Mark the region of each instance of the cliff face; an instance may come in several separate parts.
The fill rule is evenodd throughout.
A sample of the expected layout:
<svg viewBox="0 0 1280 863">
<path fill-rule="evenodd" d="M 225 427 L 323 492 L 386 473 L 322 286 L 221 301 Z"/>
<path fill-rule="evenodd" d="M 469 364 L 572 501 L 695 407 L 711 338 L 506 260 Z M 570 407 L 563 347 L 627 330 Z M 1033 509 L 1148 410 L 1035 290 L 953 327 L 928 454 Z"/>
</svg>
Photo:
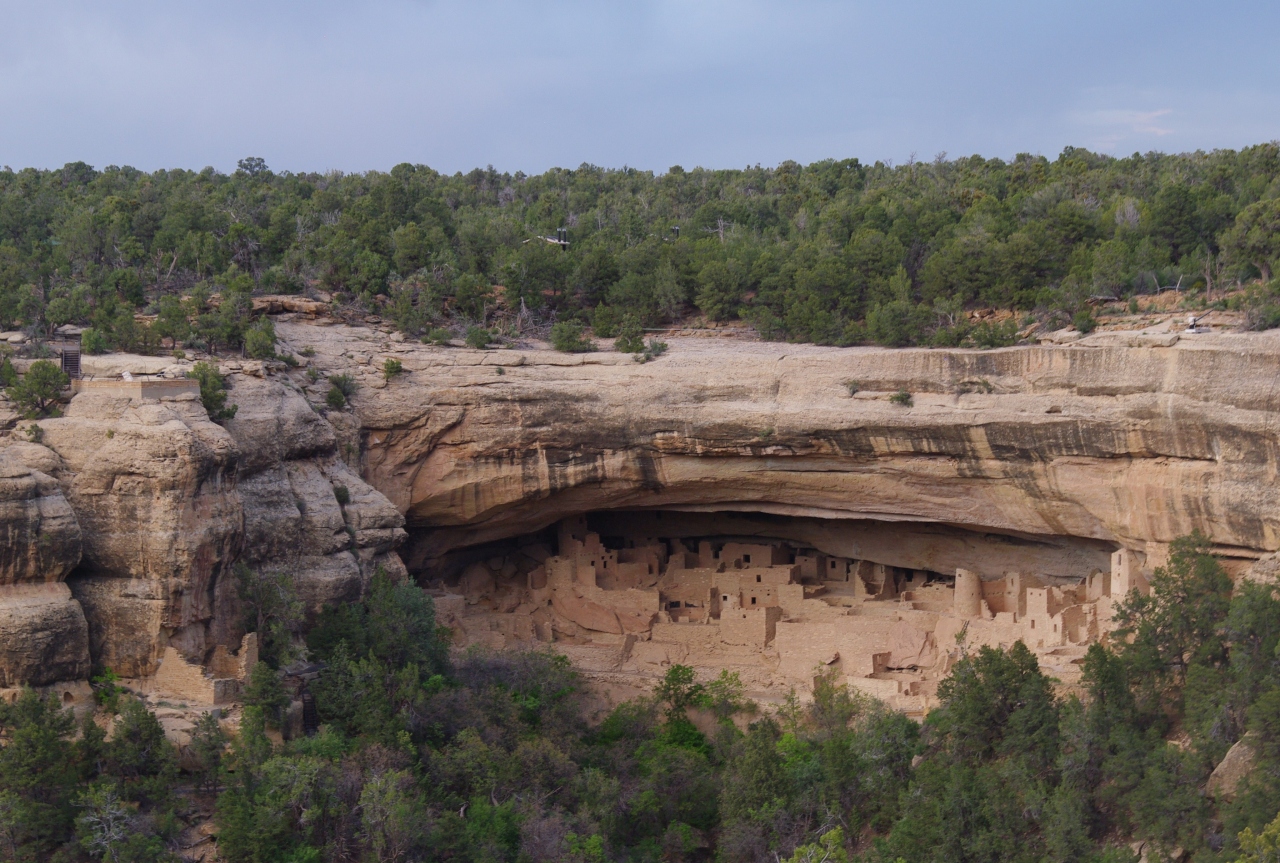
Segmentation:
<svg viewBox="0 0 1280 863">
<path fill-rule="evenodd" d="M 189 660 L 204 662 L 216 646 L 237 647 L 243 630 L 234 565 L 291 572 L 298 592 L 313 613 L 326 603 L 357 597 L 376 565 L 403 575 L 403 566 L 393 550 L 403 537 L 401 514 L 337 458 L 335 431 L 282 379 L 265 376 L 260 363 L 226 367 L 238 414 L 226 427 L 210 422 L 196 395 L 142 400 L 88 393 L 74 396 L 63 417 L 39 421 L 40 443 L 23 441 L 14 432 L 0 445 L 0 528 L 9 540 L 0 559 L 0 686 L 86 678 L 92 663 L 131 678 L 151 675 L 167 647 L 174 647 Z M 339 504 L 337 487 L 348 488 L 346 506 Z"/>
<path fill-rule="evenodd" d="M 64 680 L 82 679 L 88 675 L 88 631 L 85 617 L 63 580 L 80 559 L 82 535 L 77 520 L 59 485 L 51 476 L 0 449 L 0 591 L 0 688 L 28 682 L 38 685 Z M 51 469 L 56 468 L 56 457 L 42 448 L 20 443 L 12 449 L 23 450 L 30 460 Z"/>
<path fill-rule="evenodd" d="M 234 379 L 233 399 L 238 408 L 235 418 L 225 425 L 240 447 L 239 492 L 245 511 L 243 562 L 258 569 L 286 569 L 295 574 L 295 584 L 310 613 L 316 614 L 324 605 L 356 599 L 378 565 L 397 578 L 405 576 L 404 566 L 394 551 L 404 538 L 403 517 L 391 503 L 356 474 L 338 455 L 338 440 L 333 426 L 318 414 L 298 392 L 276 381 L 241 374 Z"/>
<path fill-rule="evenodd" d="M 988 578 L 1033 566 L 1044 575 L 1080 577 L 1121 546 L 1143 553 L 1148 569 L 1169 539 L 1199 529 L 1224 553 L 1242 560 L 1280 549 L 1276 436 L 1280 335 L 1095 336 L 1073 344 L 992 351 L 841 349 L 701 339 L 674 340 L 669 354 L 645 365 L 613 352 L 568 356 L 546 350 L 476 351 L 414 345 L 377 330 L 279 321 L 284 350 L 313 349 L 317 377 L 251 362 L 224 364 L 238 414 L 222 426 L 209 421 L 194 394 L 156 400 L 77 394 L 62 418 L 41 421 L 40 442 L 28 442 L 21 423 L 0 440 L 0 687 L 85 677 L 92 662 L 131 677 L 151 674 L 167 646 L 198 662 L 219 645 L 235 648 L 243 631 L 234 567 L 288 570 L 310 612 L 357 596 L 377 566 L 404 575 L 397 549 L 405 539 L 409 568 L 424 570 L 453 550 L 537 531 L 568 516 L 608 511 L 634 525 L 636 510 L 681 511 L 684 525 L 670 536 L 712 532 L 789 537 L 832 554 L 945 573 L 963 565 Z M 351 413 L 317 411 L 332 372 L 352 374 L 359 385 Z M 394 356 L 406 372 L 384 382 L 380 366 Z M 889 400 L 899 390 L 912 394 L 910 407 Z"/>
<path fill-rule="evenodd" d="M 150 403 L 87 393 L 74 397 L 64 417 L 42 421 L 43 442 L 63 463 L 58 476 L 84 535 L 83 559 L 69 580 L 72 593 L 84 609 L 90 625 L 91 652 L 95 662 L 127 677 L 147 674 L 169 637 L 186 652 L 197 654 L 206 650 L 206 625 L 216 615 L 218 589 L 241 545 L 244 513 L 236 488 L 237 445 L 228 433 L 208 419 L 196 396 Z"/>
<path fill-rule="evenodd" d="M 794 516 L 940 523 L 1022 535 L 1084 538 L 1143 550 L 1195 529 L 1209 535 L 1225 552 L 1248 557 L 1280 547 L 1276 441 L 1280 339 L 1273 334 L 1170 336 L 1102 334 L 1068 346 L 1024 347 L 992 351 L 844 349 L 695 339 L 677 341 L 666 356 L 644 365 L 616 353 L 569 356 L 543 351 L 474 351 L 406 345 L 366 330 L 285 324 L 280 332 L 295 345 L 312 345 L 320 368 L 363 373 L 355 407 L 363 430 L 365 476 L 407 514 L 411 532 L 410 567 L 436 559 L 450 549 L 539 529 L 569 514 L 605 509 L 655 507 L 768 512 Z M 408 373 L 385 385 L 375 375 L 385 356 L 398 358 Z M 913 394 L 910 408 L 889 401 L 898 390 Z"/>
</svg>

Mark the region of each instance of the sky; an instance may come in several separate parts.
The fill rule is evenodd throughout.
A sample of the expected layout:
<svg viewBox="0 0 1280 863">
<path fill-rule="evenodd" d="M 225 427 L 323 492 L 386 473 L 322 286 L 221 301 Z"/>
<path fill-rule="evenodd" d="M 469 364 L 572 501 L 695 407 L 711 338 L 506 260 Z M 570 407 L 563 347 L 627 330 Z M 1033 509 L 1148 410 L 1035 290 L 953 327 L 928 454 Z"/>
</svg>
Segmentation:
<svg viewBox="0 0 1280 863">
<path fill-rule="evenodd" d="M 1264 2 L 1161 2 L 897 0 L 893 2 L 719 2 L 625 2 L 366 0 L 362 2 L 16 2 L 0 0 L 0 166 L 53 168 L 78 159 L 93 165 L 233 170 L 239 158 L 259 155 L 276 171 L 385 170 L 401 162 L 421 163 L 447 173 L 485 166 L 532 173 L 584 163 L 665 171 L 670 166 L 721 168 L 840 157 L 901 162 L 976 154 L 1007 159 L 1023 151 L 1054 157 L 1067 145 L 1123 156 L 1134 152 L 1237 148 L 1280 138 L 1280 4 Z"/>
</svg>

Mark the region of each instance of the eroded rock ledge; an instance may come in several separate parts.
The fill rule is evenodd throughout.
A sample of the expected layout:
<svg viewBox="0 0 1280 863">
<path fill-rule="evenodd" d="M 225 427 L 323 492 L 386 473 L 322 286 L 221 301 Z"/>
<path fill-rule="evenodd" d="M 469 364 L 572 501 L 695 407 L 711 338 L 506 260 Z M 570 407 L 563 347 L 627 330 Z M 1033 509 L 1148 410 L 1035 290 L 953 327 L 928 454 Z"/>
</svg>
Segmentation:
<svg viewBox="0 0 1280 863">
<path fill-rule="evenodd" d="M 568 515 L 605 509 L 679 508 L 949 524 L 1024 535 L 1086 538 L 1155 554 L 1172 538 L 1200 529 L 1227 555 L 1247 559 L 1280 547 L 1276 432 L 1280 418 L 1280 338 L 1273 334 L 1201 335 L 1156 343 L 1101 335 L 1066 346 L 1023 347 L 991 351 L 836 349 L 766 343 L 711 344 L 695 339 L 674 342 L 668 355 L 643 365 L 615 352 L 570 356 L 544 351 L 474 351 L 410 345 L 375 331 L 285 323 L 279 330 L 292 347 L 312 346 L 321 370 L 354 372 L 362 385 L 356 400 L 366 478 L 406 514 L 411 538 L 406 560 L 412 569 L 427 568 L 450 550 L 539 530 Z M 388 356 L 399 360 L 407 372 L 385 384 L 379 368 Z M 912 394 L 912 407 L 895 406 L 889 397 L 900 390 Z"/>
</svg>

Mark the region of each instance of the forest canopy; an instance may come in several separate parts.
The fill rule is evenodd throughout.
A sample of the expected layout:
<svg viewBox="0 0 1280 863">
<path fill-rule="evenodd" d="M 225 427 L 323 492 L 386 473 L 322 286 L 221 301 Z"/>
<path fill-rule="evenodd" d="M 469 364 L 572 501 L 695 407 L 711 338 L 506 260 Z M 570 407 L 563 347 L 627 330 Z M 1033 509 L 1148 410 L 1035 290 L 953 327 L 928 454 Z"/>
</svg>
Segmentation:
<svg viewBox="0 0 1280 863">
<path fill-rule="evenodd" d="M 765 337 L 830 344 L 990 344 L 1008 336 L 973 332 L 965 323 L 964 310 L 992 306 L 1068 321 L 1094 297 L 1127 297 L 1171 286 L 1210 293 L 1252 279 L 1271 280 L 1280 251 L 1280 145 L 1268 143 L 1246 149 L 1117 158 L 1069 147 L 1054 159 L 1021 153 L 1009 161 L 974 156 L 895 165 L 850 159 L 727 170 L 671 168 L 664 173 L 583 165 L 532 176 L 487 168 L 447 176 L 420 164 L 355 174 L 274 172 L 259 158 L 242 159 L 236 172 L 137 169 L 72 163 L 59 170 L 0 170 L 0 327 L 50 331 L 61 324 L 91 325 L 102 348 L 145 349 L 179 337 L 226 348 L 242 346 L 248 325 L 234 314 L 248 294 L 321 290 L 387 317 L 414 336 L 443 324 L 487 327 L 520 315 L 541 322 L 579 320 L 608 338 L 625 318 L 650 327 L 693 315 L 750 321 Z M 182 326 L 206 311 L 217 294 L 233 306 L 189 333 Z M 158 316 L 159 329 L 135 325 L 138 312 Z"/>
</svg>

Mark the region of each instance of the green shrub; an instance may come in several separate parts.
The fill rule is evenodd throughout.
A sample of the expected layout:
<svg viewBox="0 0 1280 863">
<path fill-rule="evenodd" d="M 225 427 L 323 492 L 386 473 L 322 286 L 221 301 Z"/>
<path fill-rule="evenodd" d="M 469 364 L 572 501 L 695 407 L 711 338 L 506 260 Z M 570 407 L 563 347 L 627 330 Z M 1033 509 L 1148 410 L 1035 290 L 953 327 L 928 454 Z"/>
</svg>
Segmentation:
<svg viewBox="0 0 1280 863">
<path fill-rule="evenodd" d="M 90 681 L 92 688 L 95 702 L 102 706 L 111 714 L 115 714 L 118 710 L 120 697 L 125 691 L 118 683 L 122 678 L 109 667 L 105 667 L 100 675 L 92 677 Z"/>
<path fill-rule="evenodd" d="M 667 343 L 655 339 L 651 339 L 648 344 L 644 346 L 642 351 L 634 355 L 633 358 L 636 362 L 644 363 L 649 361 L 655 359 L 665 353 L 668 348 Z"/>
<path fill-rule="evenodd" d="M 900 347 L 912 344 L 923 330 L 928 311 L 905 300 L 895 300 L 874 307 L 867 315 L 866 322 L 868 334 L 872 340 L 878 344 L 889 347 Z"/>
<path fill-rule="evenodd" d="M 904 390 L 900 390 L 892 395 L 889 400 L 892 404 L 904 407 L 911 407 L 913 404 L 912 394 Z"/>
<path fill-rule="evenodd" d="M 1097 327 L 1097 322 L 1093 315 L 1091 310 L 1086 308 L 1076 312 L 1072 319 L 1072 324 L 1074 328 L 1083 334 L 1091 333 Z"/>
<path fill-rule="evenodd" d="M 245 351 L 249 357 L 256 359 L 270 359 L 276 356 L 275 349 L 276 337 L 272 321 L 264 315 L 257 323 L 246 331 L 244 338 Z"/>
<path fill-rule="evenodd" d="M 262 710 L 269 726 L 276 728 L 281 727 L 285 712 L 289 705 L 290 698 L 283 688 L 279 674 L 264 661 L 259 661 L 252 669 L 243 696 L 243 703 L 248 706 L 258 707 Z"/>
<path fill-rule="evenodd" d="M 492 332 L 485 328 L 477 326 L 472 326 L 467 329 L 465 337 L 465 341 L 468 347 L 475 349 L 487 349 L 494 340 L 494 336 Z"/>
<path fill-rule="evenodd" d="M 645 348 L 642 329 L 638 318 L 633 313 L 624 316 L 618 328 L 618 332 L 615 343 L 615 347 L 618 351 L 626 353 L 642 353 Z"/>
<path fill-rule="evenodd" d="M 36 360 L 19 382 L 6 389 L 6 394 L 19 408 L 25 416 L 32 418 L 48 415 L 54 411 L 56 402 L 70 383 L 68 375 L 64 373 L 58 365 L 48 360 Z"/>
<path fill-rule="evenodd" d="M 103 747 L 103 771 L 114 778 L 120 793 L 124 799 L 144 804 L 156 804 L 172 793 L 171 785 L 177 777 L 178 769 L 175 749 L 167 739 L 163 728 L 155 716 L 142 702 L 132 698 L 122 699 L 111 739 Z"/>
<path fill-rule="evenodd" d="M 592 327 L 596 336 L 603 338 L 611 338 L 618 335 L 620 322 L 624 318 L 616 308 L 609 306 L 601 305 L 596 308 L 592 316 Z"/>
<path fill-rule="evenodd" d="M 335 389 L 339 390 L 346 399 L 350 399 L 355 394 L 357 386 L 355 380 L 351 375 L 345 374 L 333 374 L 328 377 L 328 381 Z"/>
<path fill-rule="evenodd" d="M 669 346 L 666 342 L 659 340 L 655 338 L 651 338 L 644 350 L 644 357 L 646 361 L 657 358 L 663 354 L 668 350 Z"/>
<path fill-rule="evenodd" d="M 350 493 L 348 487 L 344 485 L 334 486 L 334 493 L 336 501 L 338 502 L 340 506 L 346 506 L 350 501 Z"/>
<path fill-rule="evenodd" d="M 233 418 L 238 410 L 236 405 L 226 406 L 227 395 L 225 381 L 216 368 L 212 364 L 205 362 L 197 362 L 187 376 L 199 382 L 201 401 L 210 419 L 214 421 Z"/>
<path fill-rule="evenodd" d="M 1014 320 L 1010 319 L 1002 323 L 995 324 L 984 321 L 977 324 L 969 330 L 966 341 L 978 348 L 987 349 L 1014 345 L 1017 341 L 1017 326 Z"/>
<path fill-rule="evenodd" d="M 326 403 L 331 409 L 340 410 L 347 404 L 347 398 L 341 389 L 336 386 L 332 386 L 326 395 Z"/>
<path fill-rule="evenodd" d="M 1245 312 L 1245 329 L 1258 331 L 1280 327 L 1280 279 L 1276 279 L 1265 285 L 1252 287 L 1247 290 L 1242 298 L 1236 299 L 1233 304 Z"/>
<path fill-rule="evenodd" d="M 307 358 L 311 358 L 315 356 L 316 352 L 313 346 L 306 345 L 297 352 L 302 356 Z"/>
<path fill-rule="evenodd" d="M 403 366 L 399 360 L 392 358 L 388 358 L 384 361 L 383 368 L 383 373 L 385 381 L 390 381 L 393 377 L 403 373 Z"/>
<path fill-rule="evenodd" d="M 421 341 L 426 344 L 431 344 L 439 346 L 448 346 L 453 336 L 449 330 L 442 328 L 432 328 L 426 334 L 422 336 Z"/>
<path fill-rule="evenodd" d="M 576 321 L 565 321 L 554 324 L 551 331 L 551 340 L 554 350 L 574 353 L 594 351 L 595 347 L 593 343 L 585 337 L 582 324 Z"/>
<path fill-rule="evenodd" d="M 10 354 L 6 352 L 0 355 L 0 386 L 6 387 L 10 387 L 14 385 L 18 382 L 18 375 L 11 361 Z"/>
<path fill-rule="evenodd" d="M 107 339 L 100 330 L 94 327 L 87 327 L 82 331 L 81 338 L 81 348 L 83 353 L 91 355 L 99 355 L 105 353 L 109 350 L 109 344 Z"/>
</svg>

